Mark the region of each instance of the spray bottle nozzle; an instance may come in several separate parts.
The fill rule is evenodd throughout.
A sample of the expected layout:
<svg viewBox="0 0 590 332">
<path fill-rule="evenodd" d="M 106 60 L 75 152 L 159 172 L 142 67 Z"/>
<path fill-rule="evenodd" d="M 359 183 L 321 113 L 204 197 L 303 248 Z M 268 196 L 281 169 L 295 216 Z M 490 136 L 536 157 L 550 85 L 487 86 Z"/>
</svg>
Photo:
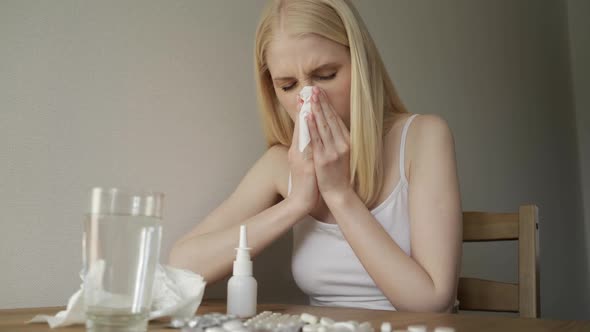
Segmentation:
<svg viewBox="0 0 590 332">
<path fill-rule="evenodd" d="M 241 225 L 240 228 L 239 248 L 247 248 L 247 238 L 246 227 L 245 225 Z"/>
<path fill-rule="evenodd" d="M 245 273 L 251 275 L 252 271 L 252 265 L 249 252 L 252 249 L 248 247 L 247 240 L 247 234 L 245 225 L 241 225 L 240 230 L 239 247 L 235 248 L 237 252 L 236 254 L 236 258 L 234 262 L 234 274 L 238 273 L 242 274 Z"/>
</svg>

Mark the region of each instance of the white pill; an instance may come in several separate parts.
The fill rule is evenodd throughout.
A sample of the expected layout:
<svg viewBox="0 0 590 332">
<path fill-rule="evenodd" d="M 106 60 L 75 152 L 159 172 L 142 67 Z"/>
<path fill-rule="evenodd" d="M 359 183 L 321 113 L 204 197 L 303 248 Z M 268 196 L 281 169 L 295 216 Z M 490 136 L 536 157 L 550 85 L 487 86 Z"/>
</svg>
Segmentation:
<svg viewBox="0 0 590 332">
<path fill-rule="evenodd" d="M 318 322 L 318 318 L 315 316 L 307 313 L 303 313 L 302 315 L 301 313 L 301 320 L 304 322 L 311 324 L 315 324 Z"/>
<path fill-rule="evenodd" d="M 337 322 L 332 325 L 334 326 L 332 326 L 334 330 L 339 331 L 346 332 L 344 331 L 356 332 L 358 327 L 358 323 L 352 321 L 348 321 L 346 322 Z"/>
<path fill-rule="evenodd" d="M 226 331 L 231 332 L 247 332 L 251 330 L 248 327 L 244 326 L 241 327 L 234 327 L 233 329 L 229 330 L 230 329 L 225 329 Z"/>
<path fill-rule="evenodd" d="M 455 329 L 451 327 L 436 327 L 434 331 L 435 332 L 455 332 Z"/>
<path fill-rule="evenodd" d="M 330 326 L 334 324 L 335 322 L 335 321 L 331 319 L 326 317 L 322 317 L 320 320 L 320 324 L 326 326 Z"/>
<path fill-rule="evenodd" d="M 359 325 L 359 330 L 362 332 L 373 332 L 374 330 L 370 322 L 364 322 Z"/>
<path fill-rule="evenodd" d="M 325 326 L 321 325 L 315 330 L 318 332 L 328 332 L 328 328 Z"/>
<path fill-rule="evenodd" d="M 264 311 L 266 312 L 263 312 L 259 314 L 252 318 L 255 319 L 261 319 L 270 315 L 270 312 Z"/>
<path fill-rule="evenodd" d="M 407 327 L 408 332 L 427 332 L 427 327 L 424 325 L 411 325 Z"/>
<path fill-rule="evenodd" d="M 237 320 L 232 320 L 224 323 L 223 323 L 222 327 L 227 330 L 232 331 L 238 329 L 240 329 L 244 327 L 244 325 L 241 321 Z"/>
<path fill-rule="evenodd" d="M 392 326 L 390 322 L 383 322 L 381 325 L 381 329 L 380 327 L 381 332 L 392 332 Z"/>
<path fill-rule="evenodd" d="M 316 325 L 311 324 L 309 325 L 304 325 L 302 329 L 303 332 L 317 332 L 317 328 Z"/>
<path fill-rule="evenodd" d="M 331 330 L 331 331 L 336 332 L 351 332 L 350 328 L 346 326 L 337 325 L 337 323 L 333 324 L 335 325 L 330 326 Z"/>
<path fill-rule="evenodd" d="M 280 322 L 279 322 L 276 327 L 280 328 L 293 326 L 294 324 L 284 321 Z"/>
<path fill-rule="evenodd" d="M 264 322 L 266 323 L 262 324 L 262 328 L 266 330 L 273 330 L 275 327 L 275 323 L 273 322 Z"/>
<path fill-rule="evenodd" d="M 226 330 L 220 327 L 212 327 L 205 329 L 205 332 L 227 332 Z"/>
</svg>

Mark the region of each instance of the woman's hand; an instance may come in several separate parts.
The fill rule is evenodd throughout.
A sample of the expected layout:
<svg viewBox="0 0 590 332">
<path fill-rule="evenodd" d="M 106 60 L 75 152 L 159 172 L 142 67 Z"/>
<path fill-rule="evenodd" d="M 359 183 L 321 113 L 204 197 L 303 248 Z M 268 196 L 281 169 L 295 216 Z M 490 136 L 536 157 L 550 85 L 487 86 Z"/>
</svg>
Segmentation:
<svg viewBox="0 0 590 332">
<path fill-rule="evenodd" d="M 301 153 L 298 148 L 299 134 L 299 117 L 295 117 L 295 127 L 292 142 L 288 152 L 288 157 L 291 174 L 291 178 L 292 184 L 290 193 L 288 199 L 293 201 L 301 209 L 303 213 L 307 214 L 315 207 L 318 202 L 320 197 L 316 179 L 316 173 L 314 167 L 313 156 L 310 144 Z"/>
<path fill-rule="evenodd" d="M 350 179 L 350 134 L 343 121 L 334 110 L 327 98 L 327 95 L 317 87 L 314 87 L 311 102 L 312 116 L 307 119 L 310 132 L 314 166 L 319 190 L 326 204 L 330 205 L 331 200 L 338 199 L 349 193 L 353 190 Z"/>
</svg>

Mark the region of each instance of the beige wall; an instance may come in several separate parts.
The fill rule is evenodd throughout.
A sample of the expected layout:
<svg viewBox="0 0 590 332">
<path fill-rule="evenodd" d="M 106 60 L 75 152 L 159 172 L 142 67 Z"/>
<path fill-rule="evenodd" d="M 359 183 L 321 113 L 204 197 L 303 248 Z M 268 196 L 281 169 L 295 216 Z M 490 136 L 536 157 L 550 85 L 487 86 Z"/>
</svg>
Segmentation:
<svg viewBox="0 0 590 332">
<path fill-rule="evenodd" d="M 0 239 L 0 308 L 61 305 L 79 285 L 81 222 L 87 204 L 87 189 L 96 185 L 118 185 L 156 188 L 166 193 L 163 257 L 167 256 L 171 244 L 226 197 L 265 148 L 257 117 L 251 53 L 256 22 L 264 1 L 117 1 L 83 2 L 62 0 L 58 2 L 13 0 L 0 2 L 0 199 L 3 212 Z M 438 113 L 447 118 L 455 134 L 464 209 L 515 210 L 520 203 L 536 202 L 541 210 L 542 315 L 555 318 L 580 318 L 589 312 L 587 256 L 579 180 L 579 160 L 570 83 L 566 9 L 562 2 L 512 1 L 422 1 L 359 1 L 359 8 L 410 111 L 421 113 Z M 256 276 L 261 286 L 260 296 L 263 301 L 300 301 L 304 300 L 289 278 L 289 237 L 285 237 L 256 260 Z M 516 280 L 514 244 L 487 248 L 465 247 L 464 273 Z M 224 283 L 209 288 L 208 296 L 223 296 Z"/>
</svg>

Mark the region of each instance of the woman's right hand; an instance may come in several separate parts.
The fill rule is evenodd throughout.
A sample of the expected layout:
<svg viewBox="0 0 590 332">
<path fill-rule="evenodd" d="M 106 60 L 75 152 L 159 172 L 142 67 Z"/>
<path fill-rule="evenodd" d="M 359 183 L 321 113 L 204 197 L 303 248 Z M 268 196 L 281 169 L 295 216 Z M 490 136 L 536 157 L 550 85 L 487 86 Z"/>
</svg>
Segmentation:
<svg viewBox="0 0 590 332">
<path fill-rule="evenodd" d="M 292 142 L 288 152 L 288 158 L 291 175 L 291 191 L 287 199 L 292 201 L 307 214 L 317 205 L 320 197 L 314 166 L 312 149 L 310 144 L 300 153 L 298 144 L 299 136 L 299 116 L 296 116 L 294 132 Z"/>
</svg>

